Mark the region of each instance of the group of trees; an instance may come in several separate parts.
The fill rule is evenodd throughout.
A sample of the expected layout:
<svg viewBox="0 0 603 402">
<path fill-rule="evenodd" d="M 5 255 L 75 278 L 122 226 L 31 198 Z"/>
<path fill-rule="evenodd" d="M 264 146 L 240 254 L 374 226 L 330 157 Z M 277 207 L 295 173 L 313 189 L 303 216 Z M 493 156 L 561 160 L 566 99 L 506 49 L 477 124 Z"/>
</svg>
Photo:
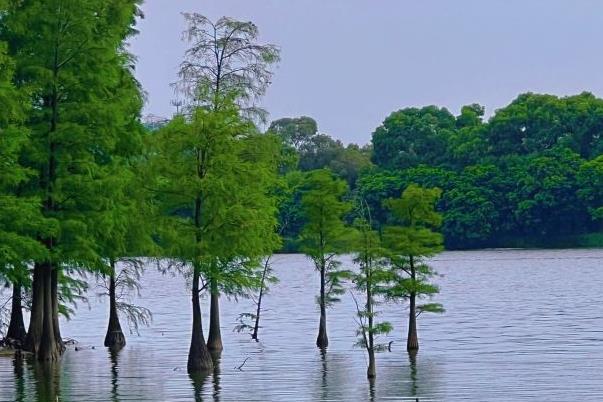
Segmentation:
<svg viewBox="0 0 603 402">
<path fill-rule="evenodd" d="M 444 215 L 443 230 L 447 248 L 468 248 L 514 246 L 556 246 L 589 245 L 601 245 L 601 239 L 589 234 L 600 233 L 602 228 L 601 165 L 603 161 L 603 101 L 588 93 L 560 98 L 555 96 L 527 93 L 520 96 L 509 105 L 499 110 L 487 121 L 483 120 L 484 108 L 478 105 L 465 106 L 456 118 L 445 109 L 433 106 L 405 109 L 392 113 L 374 133 L 372 140 L 374 169 L 361 177 L 358 183 L 359 192 L 372 200 L 372 205 L 378 208 L 381 198 L 397 194 L 410 182 L 439 187 L 444 191 L 437 208 Z"/>
<path fill-rule="evenodd" d="M 312 119 L 295 119 L 300 132 L 289 132 L 287 124 L 273 124 L 268 133 L 261 133 L 255 124 L 265 116 L 255 103 L 266 89 L 279 56 L 276 46 L 259 43 L 256 25 L 223 17 L 215 22 L 197 14 L 184 14 L 188 26 L 184 36 L 189 45 L 175 86 L 186 100 L 182 111 L 158 130 L 148 131 L 141 123 L 142 91 L 133 74 L 133 58 L 126 50 L 125 41 L 135 33 L 135 19 L 141 15 L 137 1 L 35 1 L 2 3 L 0 95 L 0 179 L 0 278 L 12 287 L 12 310 L 5 341 L 44 362 L 55 362 L 65 350 L 58 315 L 71 313 L 70 303 L 84 295 L 87 275 L 97 276 L 109 297 L 108 325 L 104 344 L 115 352 L 127 344 L 119 318 L 120 312 L 135 326 L 150 321 L 150 310 L 120 300 L 121 289 L 139 290 L 139 280 L 146 258 L 158 258 L 162 269 L 175 269 L 190 279 L 192 311 L 191 341 L 187 366 L 190 373 L 206 372 L 213 367 L 213 354 L 222 351 L 219 304 L 221 294 L 246 297 L 259 292 L 252 337 L 257 340 L 262 296 L 273 279 L 269 257 L 282 247 L 281 236 L 293 225 L 300 227 L 294 242 L 311 258 L 320 273 L 320 322 L 317 346 L 327 347 L 326 308 L 343 293 L 343 280 L 350 279 L 367 292 L 367 311 L 359 311 L 360 320 L 370 320 L 361 330 L 371 341 L 363 344 L 373 357 L 369 376 L 374 376 L 374 337 L 390 327 L 373 324 L 375 297 L 410 298 L 423 294 L 421 270 L 412 265 L 428 253 L 405 244 L 361 251 L 360 231 L 347 222 L 354 204 L 347 196 L 359 173 L 356 165 L 369 166 L 368 149 L 346 147 L 318 133 Z M 436 227 L 436 222 L 410 221 L 392 203 L 392 218 L 412 231 L 425 225 Z M 361 275 L 342 268 L 336 256 L 358 251 Z M 202 327 L 201 295 L 210 297 L 208 341 Z M 421 208 L 433 208 L 434 199 L 408 200 Z M 381 243 L 384 232 L 370 224 L 369 232 Z M 26 306 L 31 312 L 29 328 L 25 328 L 22 311 Z M 334 178 L 327 165 L 347 180 Z M 409 351 L 419 348 L 416 340 L 409 343 Z M 418 312 L 412 308 L 412 323 Z"/>
<path fill-rule="evenodd" d="M 299 235 L 300 251 L 311 258 L 320 274 L 320 290 L 317 298 L 320 309 L 319 329 L 316 343 L 319 348 L 326 348 L 328 344 L 326 311 L 328 307 L 338 300 L 345 291 L 344 281 L 351 281 L 364 297 L 364 303 L 359 304 L 356 297 L 352 295 L 357 306 L 359 345 L 367 351 L 369 359 L 367 376 L 373 379 L 376 375 L 375 353 L 383 349 L 384 345 L 377 342 L 378 335 L 390 333 L 392 326 L 389 322 L 377 322 L 378 314 L 375 307 L 385 301 L 409 301 L 407 351 L 413 355 L 419 348 L 416 319 L 423 312 L 443 313 L 443 307 L 437 303 L 417 304 L 418 299 L 429 298 L 438 292 L 438 287 L 428 281 L 435 273 L 425 260 L 442 250 L 442 236 L 436 232 L 441 223 L 441 216 L 435 210 L 435 204 L 440 195 L 440 189 L 425 189 L 415 185 L 408 186 L 399 198 L 385 200 L 384 206 L 390 213 L 390 223 L 382 226 L 373 221 L 369 205 L 360 198 L 344 200 L 348 190 L 346 182 L 337 178 L 328 170 L 316 170 L 306 174 L 301 189 L 301 212 L 305 222 Z M 344 267 L 338 257 L 350 253 L 355 256 L 354 261 L 358 266 L 357 270 Z M 356 217 L 352 224 L 346 224 L 346 218 L 354 208 Z"/>
<path fill-rule="evenodd" d="M 383 204 L 384 199 L 398 196 L 411 183 L 443 189 L 437 208 L 443 216 L 442 230 L 447 249 L 517 246 L 597 246 L 603 244 L 601 236 L 603 221 L 601 184 L 603 167 L 603 100 L 589 93 L 565 97 L 527 93 L 520 96 L 486 121 L 483 107 L 476 104 L 464 106 L 457 117 L 446 109 L 433 106 L 403 109 L 390 114 L 373 134 L 371 144 L 361 148 L 351 143 L 346 147 L 324 134 L 317 134 L 317 124 L 309 117 L 279 119 L 271 124 L 269 131 L 280 135 L 291 155 L 288 171 L 305 171 L 315 168 L 327 167 L 350 184 L 350 196 L 363 198 L 373 210 L 373 220 L 380 225 L 387 224 L 388 215 Z M 289 225 L 285 239 L 294 239 L 301 228 L 301 220 Z M 294 242 L 284 242 L 287 250 L 296 250 Z M 299 204 L 289 206 L 293 210 L 299 210 Z"/>
<path fill-rule="evenodd" d="M 265 134 L 257 128 L 267 114 L 256 105 L 269 84 L 280 51 L 274 45 L 260 43 L 256 25 L 224 17 L 214 22 L 198 14 L 185 14 L 187 48 L 175 87 L 185 100 L 178 114 L 158 130 L 148 130 L 141 124 L 142 90 L 133 75 L 134 59 L 126 50 L 126 42 L 135 32 L 139 1 L 95 0 L 0 1 L 0 280 L 12 286 L 11 313 L 6 338 L 42 361 L 56 361 L 65 349 L 59 326 L 59 314 L 69 315 L 71 302 L 81 297 L 87 284 L 83 277 L 91 274 L 102 280 L 110 300 L 105 346 L 119 350 L 126 342 L 119 319 L 120 310 L 135 325 L 148 322 L 151 311 L 119 300 L 120 288 L 136 289 L 144 261 L 140 256 L 160 259 L 162 268 L 177 270 L 190 280 L 192 327 L 187 371 L 194 373 L 212 369 L 212 354 L 221 352 L 220 295 L 256 297 L 257 311 L 241 315 L 255 321 L 239 328 L 252 330 L 252 338 L 257 340 L 263 298 L 274 278 L 269 258 L 277 251 L 296 250 L 309 256 L 320 276 L 317 301 L 320 313 L 317 347 L 328 347 L 327 309 L 345 293 L 346 283 L 355 285 L 360 344 L 369 355 L 368 377 L 376 376 L 375 353 L 384 347 L 377 337 L 392 330 L 391 323 L 379 321 L 377 306 L 386 301 L 406 301 L 409 308 L 407 350 L 412 353 L 419 348 L 416 319 L 421 313 L 444 311 L 438 303 L 417 304 L 439 291 L 428 279 L 435 274 L 425 260 L 446 247 L 459 248 L 509 245 L 512 240 L 540 241 L 601 231 L 603 209 L 603 101 L 588 93 L 565 98 L 531 94 L 522 95 L 485 122 L 483 106 L 465 106 L 458 117 L 436 106 L 404 109 L 393 113 L 376 129 L 370 146 L 347 145 L 319 132 L 317 123 L 309 117 L 274 120 Z M 207 341 L 202 326 L 201 295 L 209 297 L 209 327 Z M 341 265 L 341 254 L 353 254 L 356 268 Z M 26 331 L 22 308 L 30 308 L 31 317 Z"/>
</svg>

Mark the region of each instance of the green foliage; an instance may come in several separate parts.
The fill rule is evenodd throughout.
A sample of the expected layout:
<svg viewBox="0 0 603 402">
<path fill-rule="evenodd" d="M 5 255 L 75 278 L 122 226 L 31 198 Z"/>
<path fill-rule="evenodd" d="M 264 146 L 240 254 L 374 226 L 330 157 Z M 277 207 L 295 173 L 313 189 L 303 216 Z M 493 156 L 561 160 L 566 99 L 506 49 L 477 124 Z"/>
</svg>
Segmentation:
<svg viewBox="0 0 603 402">
<path fill-rule="evenodd" d="M 447 110 L 438 108 L 434 106 L 429 106 L 421 109 L 413 108 L 404 109 L 393 113 L 385 119 L 382 125 L 377 128 L 373 134 L 372 140 L 374 151 L 372 159 L 376 165 L 389 169 L 403 169 L 417 166 L 421 164 L 439 164 L 445 162 L 447 143 L 447 139 L 455 127 L 455 117 Z"/>
<path fill-rule="evenodd" d="M 351 244 L 355 255 L 354 262 L 359 265 L 359 271 L 352 276 L 357 290 L 363 292 L 365 296 L 365 302 L 362 309 L 354 297 L 357 310 L 358 326 L 357 334 L 360 338 L 356 345 L 366 349 L 370 352 L 385 349 L 385 344 L 378 343 L 378 337 L 389 333 L 393 328 L 390 322 L 382 322 L 376 321 L 379 313 L 376 309 L 386 294 L 390 283 L 393 277 L 387 266 L 386 251 L 382 245 L 380 233 L 372 228 L 372 220 L 370 210 L 367 203 L 359 200 L 357 207 L 361 218 L 356 219 L 354 224 L 355 232 L 355 241 Z"/>
<path fill-rule="evenodd" d="M 521 243 L 553 246 L 553 239 L 568 239 L 602 230 L 599 218 L 603 214 L 598 189 L 600 185 L 595 161 L 603 151 L 600 133 L 603 129 L 603 101 L 588 93 L 565 97 L 527 93 L 521 95 L 509 105 L 497 111 L 489 121 L 483 122 L 484 108 L 476 104 L 463 107 L 459 116 L 455 117 L 434 106 L 421 109 L 404 109 L 389 116 L 373 135 L 373 160 L 377 167 L 363 172 L 358 181 L 358 192 L 369 204 L 374 212 L 375 225 L 380 226 L 393 222 L 392 214 L 380 206 L 383 199 L 398 196 L 403 188 L 412 183 L 428 187 L 439 187 L 444 191 L 436 209 L 444 215 L 442 229 L 447 248 L 503 247 Z"/>
<path fill-rule="evenodd" d="M 138 1 L 110 2 L 97 0 L 77 1 L 52 1 L 13 2 L 3 20 L 2 38 L 9 43 L 9 52 L 16 62 L 15 79 L 19 90 L 28 95 L 27 102 L 32 105 L 24 123 L 29 130 L 29 137 L 22 149 L 21 163 L 34 174 L 20 189 L 21 195 L 43 201 L 42 211 L 47 221 L 47 228 L 57 228 L 40 235 L 48 243 L 52 237 L 51 257 L 56 264 L 92 268 L 100 267 L 101 253 L 96 232 L 99 216 L 113 211 L 114 201 L 111 192 L 114 176 L 114 160 L 136 152 L 135 146 L 139 141 L 135 132 L 142 103 L 142 94 L 131 70 L 132 58 L 124 49 L 125 40 L 131 35 Z"/>
<path fill-rule="evenodd" d="M 579 189 L 578 191 L 578 195 L 582 201 L 586 204 L 594 220 L 595 219 L 603 219 L 603 155 L 601 155 L 591 161 L 585 162 L 580 166 L 577 177 Z"/>
<path fill-rule="evenodd" d="M 22 196 L 21 192 L 22 185 L 33 177 L 34 172 L 19 163 L 19 155 L 28 140 L 28 130 L 22 125 L 26 106 L 22 95 L 11 83 L 14 71 L 14 64 L 6 52 L 5 44 L 0 44 L 0 108 L 1 112 L 0 117 L 0 279 L 5 279 L 11 282 L 28 283 L 27 265 L 36 258 L 44 258 L 46 250 L 35 238 L 36 234 L 46 229 L 50 231 L 51 227 L 46 228 L 40 211 L 40 198 Z"/>
<path fill-rule="evenodd" d="M 345 214 L 349 212 L 352 206 L 348 203 L 342 200 L 348 189 L 345 182 L 335 178 L 329 170 L 316 170 L 307 174 L 304 184 L 304 192 L 301 198 L 301 209 L 305 223 L 302 228 L 299 239 L 301 252 L 311 258 L 317 270 L 324 272 L 326 283 L 326 291 L 325 296 L 327 305 L 339 300 L 339 296 L 343 293 L 342 281 L 350 277 L 349 272 L 340 269 L 341 264 L 336 257 L 349 249 L 350 233 L 343 220 Z"/>
<path fill-rule="evenodd" d="M 437 274 L 427 263 L 426 259 L 435 255 L 443 249 L 443 240 L 441 234 L 435 231 L 442 224 L 442 217 L 435 209 L 435 204 L 441 194 L 441 190 L 436 188 L 427 190 L 411 183 L 404 191 L 399 199 L 390 199 L 385 202 L 400 225 L 385 227 L 383 231 L 383 243 L 387 253 L 386 258 L 393 277 L 391 284 L 387 291 L 387 297 L 396 300 L 405 299 L 414 294 L 420 298 L 431 297 L 439 292 L 438 287 L 430 283 L 429 279 Z M 440 312 L 444 309 L 438 304 L 430 303 L 417 307 L 417 315 L 423 311 L 428 312 Z"/>
<path fill-rule="evenodd" d="M 216 110 L 198 108 L 188 119 L 183 116 L 177 117 L 151 137 L 151 157 L 148 165 L 150 177 L 154 180 L 151 186 L 157 203 L 163 213 L 160 219 L 158 234 L 165 255 L 191 264 L 202 273 L 207 280 L 214 280 L 226 291 L 238 292 L 255 284 L 257 280 L 256 270 L 262 256 L 270 255 L 280 242 L 275 230 L 276 226 L 277 201 L 272 192 L 276 184 L 276 171 L 279 160 L 278 142 L 272 137 L 259 135 L 252 124 L 240 117 L 238 107 L 231 103 Z"/>
<path fill-rule="evenodd" d="M 277 135 L 281 139 L 287 162 L 287 168 L 282 170 L 286 172 L 296 168 L 302 171 L 307 171 L 328 168 L 340 178 L 345 179 L 353 189 L 361 173 L 368 170 L 372 165 L 370 159 L 371 150 L 370 146 L 360 147 L 354 143 L 345 147 L 341 141 L 336 140 L 325 134 L 319 134 L 316 121 L 309 117 L 304 116 L 297 118 L 283 118 L 272 122 L 267 132 Z"/>
</svg>

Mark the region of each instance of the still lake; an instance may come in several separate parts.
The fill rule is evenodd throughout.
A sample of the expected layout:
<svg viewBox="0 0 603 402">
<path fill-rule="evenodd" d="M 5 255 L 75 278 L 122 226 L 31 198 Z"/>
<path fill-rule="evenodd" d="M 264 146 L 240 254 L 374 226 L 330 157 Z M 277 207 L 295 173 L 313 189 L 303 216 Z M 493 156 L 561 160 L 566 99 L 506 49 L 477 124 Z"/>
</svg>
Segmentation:
<svg viewBox="0 0 603 402">
<path fill-rule="evenodd" d="M 302 255 L 279 255 L 274 258 L 275 272 L 280 279 L 265 299 L 260 342 L 252 341 L 248 334 L 232 332 L 239 314 L 254 309 L 250 300 L 222 300 L 222 335 L 225 349 L 214 375 L 193 382 L 185 371 L 190 337 L 190 297 L 183 278 L 162 275 L 151 264 L 142 278 L 142 292 L 136 303 L 152 309 L 153 325 L 127 337 L 128 345 L 116 356 L 111 356 L 102 345 L 107 325 L 107 302 L 97 299 L 94 286 L 89 291 L 90 306 L 80 305 L 75 318 L 62 323 L 63 336 L 76 339 L 83 350 L 68 349 L 60 363 L 54 384 L 60 401 L 281 401 L 449 400 L 506 401 L 529 399 L 544 401 L 603 401 L 603 250 L 494 250 L 441 253 L 432 262 L 442 277 L 436 278 L 442 290 L 436 300 L 444 304 L 447 313 L 440 315 L 422 315 L 419 319 L 420 352 L 412 362 L 405 350 L 406 310 L 404 305 L 381 305 L 382 316 L 396 327 L 383 341 L 394 341 L 390 351 L 377 354 L 377 380 L 372 388 L 367 381 L 365 352 L 353 346 L 356 340 L 355 305 L 348 293 L 328 313 L 329 350 L 323 357 L 314 345 L 318 324 L 318 310 L 314 302 L 319 282 L 311 262 Z M 49 375 L 28 363 L 16 366 L 13 357 L 2 356 L 0 360 L 0 401 L 58 400 L 46 381 L 40 381 Z M 207 313 L 208 301 L 203 300 L 203 308 Z"/>
</svg>

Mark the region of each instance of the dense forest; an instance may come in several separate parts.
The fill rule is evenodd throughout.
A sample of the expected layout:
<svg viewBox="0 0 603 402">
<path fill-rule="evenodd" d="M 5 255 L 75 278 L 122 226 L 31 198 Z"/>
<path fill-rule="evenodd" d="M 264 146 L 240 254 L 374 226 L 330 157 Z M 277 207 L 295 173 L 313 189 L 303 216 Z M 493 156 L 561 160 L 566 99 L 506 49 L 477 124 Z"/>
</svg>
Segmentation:
<svg viewBox="0 0 603 402">
<path fill-rule="evenodd" d="M 262 298 L 274 279 L 269 258 L 282 250 L 304 253 L 319 274 L 317 347 L 328 347 L 327 312 L 351 283 L 363 299 L 357 301 L 359 345 L 369 354 L 368 377 L 376 377 L 375 353 L 383 348 L 377 337 L 392 330 L 392 323 L 377 321 L 377 305 L 403 301 L 408 310 L 406 349 L 413 354 L 420 348 L 416 319 L 423 312 L 442 313 L 443 306 L 430 300 L 439 290 L 429 279 L 436 274 L 427 262 L 442 249 L 528 245 L 601 245 L 603 210 L 603 101 L 588 93 L 564 98 L 526 93 L 486 120 L 481 105 L 464 106 L 458 116 L 435 106 L 402 109 L 389 115 L 372 135 L 371 146 L 346 145 L 319 131 L 317 123 L 309 117 L 279 119 L 263 130 L 266 114 L 257 104 L 267 90 L 280 55 L 278 47 L 260 41 L 258 28 L 252 23 L 224 17 L 214 22 L 199 14 L 185 14 L 187 50 L 182 59 L 175 87 L 185 103 L 167 123 L 151 131 L 142 124 L 143 90 L 135 77 L 135 59 L 125 46 L 141 14 L 138 0 L 32 1 L 0 3 L 0 278 L 12 291 L 10 315 L 6 322 L 6 344 L 43 362 L 56 362 L 66 349 L 58 317 L 73 314 L 73 303 L 83 297 L 91 279 L 102 283 L 110 300 L 105 346 L 118 350 L 126 345 L 119 314 L 135 327 L 149 322 L 151 311 L 120 299 L 126 290 L 137 291 L 142 270 L 152 258 L 163 272 L 182 274 L 192 300 L 191 337 L 187 368 L 191 374 L 211 370 L 215 354 L 221 352 L 220 297 L 257 297 L 257 311 L 243 314 L 240 327 L 257 340 Z M 208 298 L 209 324 L 204 334 L 201 295 Z M 341 255 L 354 255 L 354 267 L 342 266 Z M 31 311 L 27 329 L 21 312 Z"/>
<path fill-rule="evenodd" d="M 519 96 L 507 106 L 496 111 L 492 117 L 485 119 L 483 107 L 477 104 L 464 106 L 458 116 L 441 107 L 405 108 L 390 114 L 372 135 L 371 144 L 363 147 L 352 144 L 346 146 L 326 135 L 318 133 L 316 121 L 308 117 L 280 119 L 272 123 L 268 131 L 280 136 L 291 155 L 291 164 L 285 168 L 286 176 L 321 168 L 328 168 L 350 185 L 349 197 L 365 200 L 372 209 L 375 224 L 385 225 L 391 218 L 383 207 L 383 200 L 398 195 L 411 183 L 444 190 L 437 209 L 444 215 L 443 230 L 446 247 L 452 249 L 495 247 L 533 247 L 598 246 L 602 245 L 603 197 L 603 101 L 589 93 L 566 97 L 528 93 Z M 301 220 L 293 220 L 285 234 L 290 239 L 295 239 Z M 281 212 L 282 216 L 295 217 L 297 207 L 294 202 Z M 291 241 L 287 248 L 294 251 L 297 247 Z"/>
</svg>

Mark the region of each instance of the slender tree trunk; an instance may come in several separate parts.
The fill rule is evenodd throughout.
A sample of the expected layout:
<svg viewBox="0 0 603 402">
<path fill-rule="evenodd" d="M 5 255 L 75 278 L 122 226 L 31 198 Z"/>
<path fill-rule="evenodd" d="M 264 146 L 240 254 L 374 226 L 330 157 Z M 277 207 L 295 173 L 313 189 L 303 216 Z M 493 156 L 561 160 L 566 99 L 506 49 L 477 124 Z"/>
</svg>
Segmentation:
<svg viewBox="0 0 603 402">
<path fill-rule="evenodd" d="M 265 287 L 265 283 L 269 265 L 270 258 L 267 258 L 265 263 L 260 286 L 260 290 L 257 305 L 255 321 L 254 328 L 252 334 L 252 339 L 258 341 L 258 335 L 260 318 L 261 312 L 261 305 Z"/>
<path fill-rule="evenodd" d="M 219 298 L 219 292 L 217 282 L 212 279 L 210 285 L 211 292 L 210 317 L 210 325 L 207 344 L 208 349 L 213 353 L 219 353 L 223 350 L 223 346 L 221 336 L 220 321 Z"/>
<path fill-rule="evenodd" d="M 208 372 L 213 369 L 213 360 L 205 342 L 202 326 L 202 320 L 199 296 L 199 287 L 200 279 L 198 269 L 195 268 L 193 275 L 192 292 L 191 296 L 193 312 L 192 334 L 187 367 L 188 373 L 199 373 Z"/>
<path fill-rule="evenodd" d="M 416 313 L 416 292 L 412 291 L 410 294 L 409 319 L 408 331 L 407 346 L 407 351 L 417 351 L 419 348 L 419 344 L 417 332 Z M 413 281 L 413 286 L 416 279 L 416 271 L 413 258 L 411 255 L 410 259 L 411 277 Z"/>
<path fill-rule="evenodd" d="M 12 299 L 11 314 L 9 326 L 7 331 L 6 338 L 11 340 L 18 349 L 22 348 L 25 342 L 26 332 L 23 318 L 22 305 L 22 288 L 20 283 L 16 282 L 13 284 Z"/>
<path fill-rule="evenodd" d="M 374 338 L 373 329 L 374 323 L 373 312 L 372 289 L 372 277 L 370 268 L 371 267 L 367 267 L 367 281 L 366 285 L 367 291 L 367 300 L 366 307 L 368 314 L 368 343 L 367 348 L 369 360 L 369 364 L 367 370 L 367 377 L 370 379 L 376 377 L 376 364 L 375 357 Z M 365 264 L 368 266 L 368 262 Z"/>
<path fill-rule="evenodd" d="M 36 262 L 34 266 L 32 288 L 32 306 L 30 314 L 30 320 L 26 338 L 25 341 L 25 350 L 37 355 L 39 350 L 42 333 L 43 319 L 44 294 L 43 279 L 43 264 Z"/>
<path fill-rule="evenodd" d="M 324 348 L 328 347 L 328 341 L 326 321 L 326 267 L 323 261 L 320 272 L 321 273 L 320 304 L 320 316 L 319 329 L 316 344 L 319 348 Z"/>
<path fill-rule="evenodd" d="M 120 323 L 117 309 L 116 292 L 116 285 L 115 262 L 111 260 L 110 267 L 110 281 L 109 288 L 110 310 L 108 328 L 104 342 L 104 346 L 114 350 L 118 350 L 122 348 L 126 345 L 126 339 L 123 333 Z"/>
<path fill-rule="evenodd" d="M 42 276 L 43 280 L 43 318 L 42 333 L 38 355 L 38 360 L 43 361 L 54 361 L 58 359 L 62 351 L 59 342 L 55 337 L 54 318 L 54 310 L 52 284 L 52 264 L 48 263 L 43 265 L 43 272 Z"/>
</svg>

